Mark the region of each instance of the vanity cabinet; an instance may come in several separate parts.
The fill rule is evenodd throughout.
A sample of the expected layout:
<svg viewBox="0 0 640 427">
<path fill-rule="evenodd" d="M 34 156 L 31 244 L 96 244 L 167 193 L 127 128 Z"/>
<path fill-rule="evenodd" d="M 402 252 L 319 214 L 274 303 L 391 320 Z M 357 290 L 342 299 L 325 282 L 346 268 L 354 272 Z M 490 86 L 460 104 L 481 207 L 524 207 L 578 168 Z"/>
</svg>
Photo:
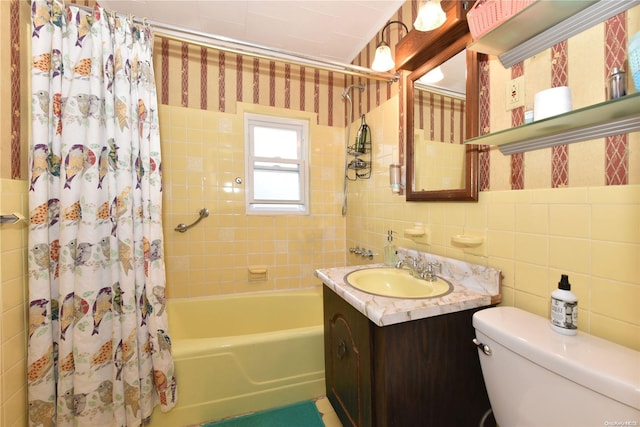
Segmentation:
<svg viewBox="0 0 640 427">
<path fill-rule="evenodd" d="M 379 327 L 330 289 L 323 285 L 325 346 L 325 366 L 327 395 L 344 427 L 387 426 L 409 427 L 428 426 L 479 426 L 490 407 L 482 375 L 476 348 L 472 343 L 474 336 L 472 316 L 479 308 Z M 488 419 L 487 425 L 493 425 Z"/>
</svg>

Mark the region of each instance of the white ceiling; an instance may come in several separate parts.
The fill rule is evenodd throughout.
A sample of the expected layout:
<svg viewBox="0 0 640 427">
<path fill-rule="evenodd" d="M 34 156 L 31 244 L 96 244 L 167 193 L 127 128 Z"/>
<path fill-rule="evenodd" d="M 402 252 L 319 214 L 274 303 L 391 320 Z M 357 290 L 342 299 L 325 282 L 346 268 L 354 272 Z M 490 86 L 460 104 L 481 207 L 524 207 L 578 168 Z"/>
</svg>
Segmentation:
<svg viewBox="0 0 640 427">
<path fill-rule="evenodd" d="M 350 63 L 403 4 L 403 0 L 215 0 L 97 0 L 101 5 L 109 10 L 167 24 L 178 26 L 264 46 L 343 63 Z"/>
</svg>

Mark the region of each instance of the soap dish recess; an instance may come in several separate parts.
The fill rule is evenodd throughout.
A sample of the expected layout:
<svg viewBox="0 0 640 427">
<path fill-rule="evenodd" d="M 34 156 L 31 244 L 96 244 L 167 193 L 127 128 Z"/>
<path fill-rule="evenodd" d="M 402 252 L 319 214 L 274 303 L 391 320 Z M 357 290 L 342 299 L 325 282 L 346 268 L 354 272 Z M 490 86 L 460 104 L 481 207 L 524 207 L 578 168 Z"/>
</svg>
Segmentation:
<svg viewBox="0 0 640 427">
<path fill-rule="evenodd" d="M 420 227 L 412 227 L 414 228 L 405 229 L 404 231 L 407 236 L 412 237 L 421 237 L 425 235 L 426 233 L 425 229 Z"/>
<path fill-rule="evenodd" d="M 248 266 L 248 281 L 262 281 L 268 279 L 268 266 Z"/>
<path fill-rule="evenodd" d="M 484 239 L 482 236 L 467 235 L 460 234 L 452 236 L 452 240 L 453 242 L 460 245 L 470 247 L 480 246 L 483 243 Z"/>
</svg>

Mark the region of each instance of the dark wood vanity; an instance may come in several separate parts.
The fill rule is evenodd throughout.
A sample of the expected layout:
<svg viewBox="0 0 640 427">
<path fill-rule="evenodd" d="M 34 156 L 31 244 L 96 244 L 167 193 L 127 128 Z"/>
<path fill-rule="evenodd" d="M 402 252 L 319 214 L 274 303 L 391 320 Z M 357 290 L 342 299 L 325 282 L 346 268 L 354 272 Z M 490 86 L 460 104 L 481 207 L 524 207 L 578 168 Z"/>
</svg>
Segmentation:
<svg viewBox="0 0 640 427">
<path fill-rule="evenodd" d="M 327 395 L 344 426 L 390 426 L 405 427 L 434 426 L 477 427 L 490 409 L 476 348 L 472 343 L 473 338 L 472 315 L 478 308 L 394 324 L 382 327 L 376 325 L 327 286 L 323 286 L 325 345 L 325 368 Z M 485 426 L 496 426 L 490 415 Z"/>
</svg>

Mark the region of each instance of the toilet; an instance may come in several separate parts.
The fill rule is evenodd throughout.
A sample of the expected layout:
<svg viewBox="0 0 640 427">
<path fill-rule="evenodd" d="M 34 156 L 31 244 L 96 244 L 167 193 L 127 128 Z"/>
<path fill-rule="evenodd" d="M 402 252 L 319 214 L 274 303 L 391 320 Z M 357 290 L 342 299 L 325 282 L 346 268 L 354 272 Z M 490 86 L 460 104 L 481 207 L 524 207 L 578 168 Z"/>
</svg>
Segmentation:
<svg viewBox="0 0 640 427">
<path fill-rule="evenodd" d="M 549 320 L 514 307 L 495 307 L 475 312 L 473 322 L 482 372 L 495 418 L 500 427 L 567 427 L 640 426 L 640 352 L 616 344 L 582 332 L 574 336 L 561 335 L 551 329 Z"/>
</svg>

